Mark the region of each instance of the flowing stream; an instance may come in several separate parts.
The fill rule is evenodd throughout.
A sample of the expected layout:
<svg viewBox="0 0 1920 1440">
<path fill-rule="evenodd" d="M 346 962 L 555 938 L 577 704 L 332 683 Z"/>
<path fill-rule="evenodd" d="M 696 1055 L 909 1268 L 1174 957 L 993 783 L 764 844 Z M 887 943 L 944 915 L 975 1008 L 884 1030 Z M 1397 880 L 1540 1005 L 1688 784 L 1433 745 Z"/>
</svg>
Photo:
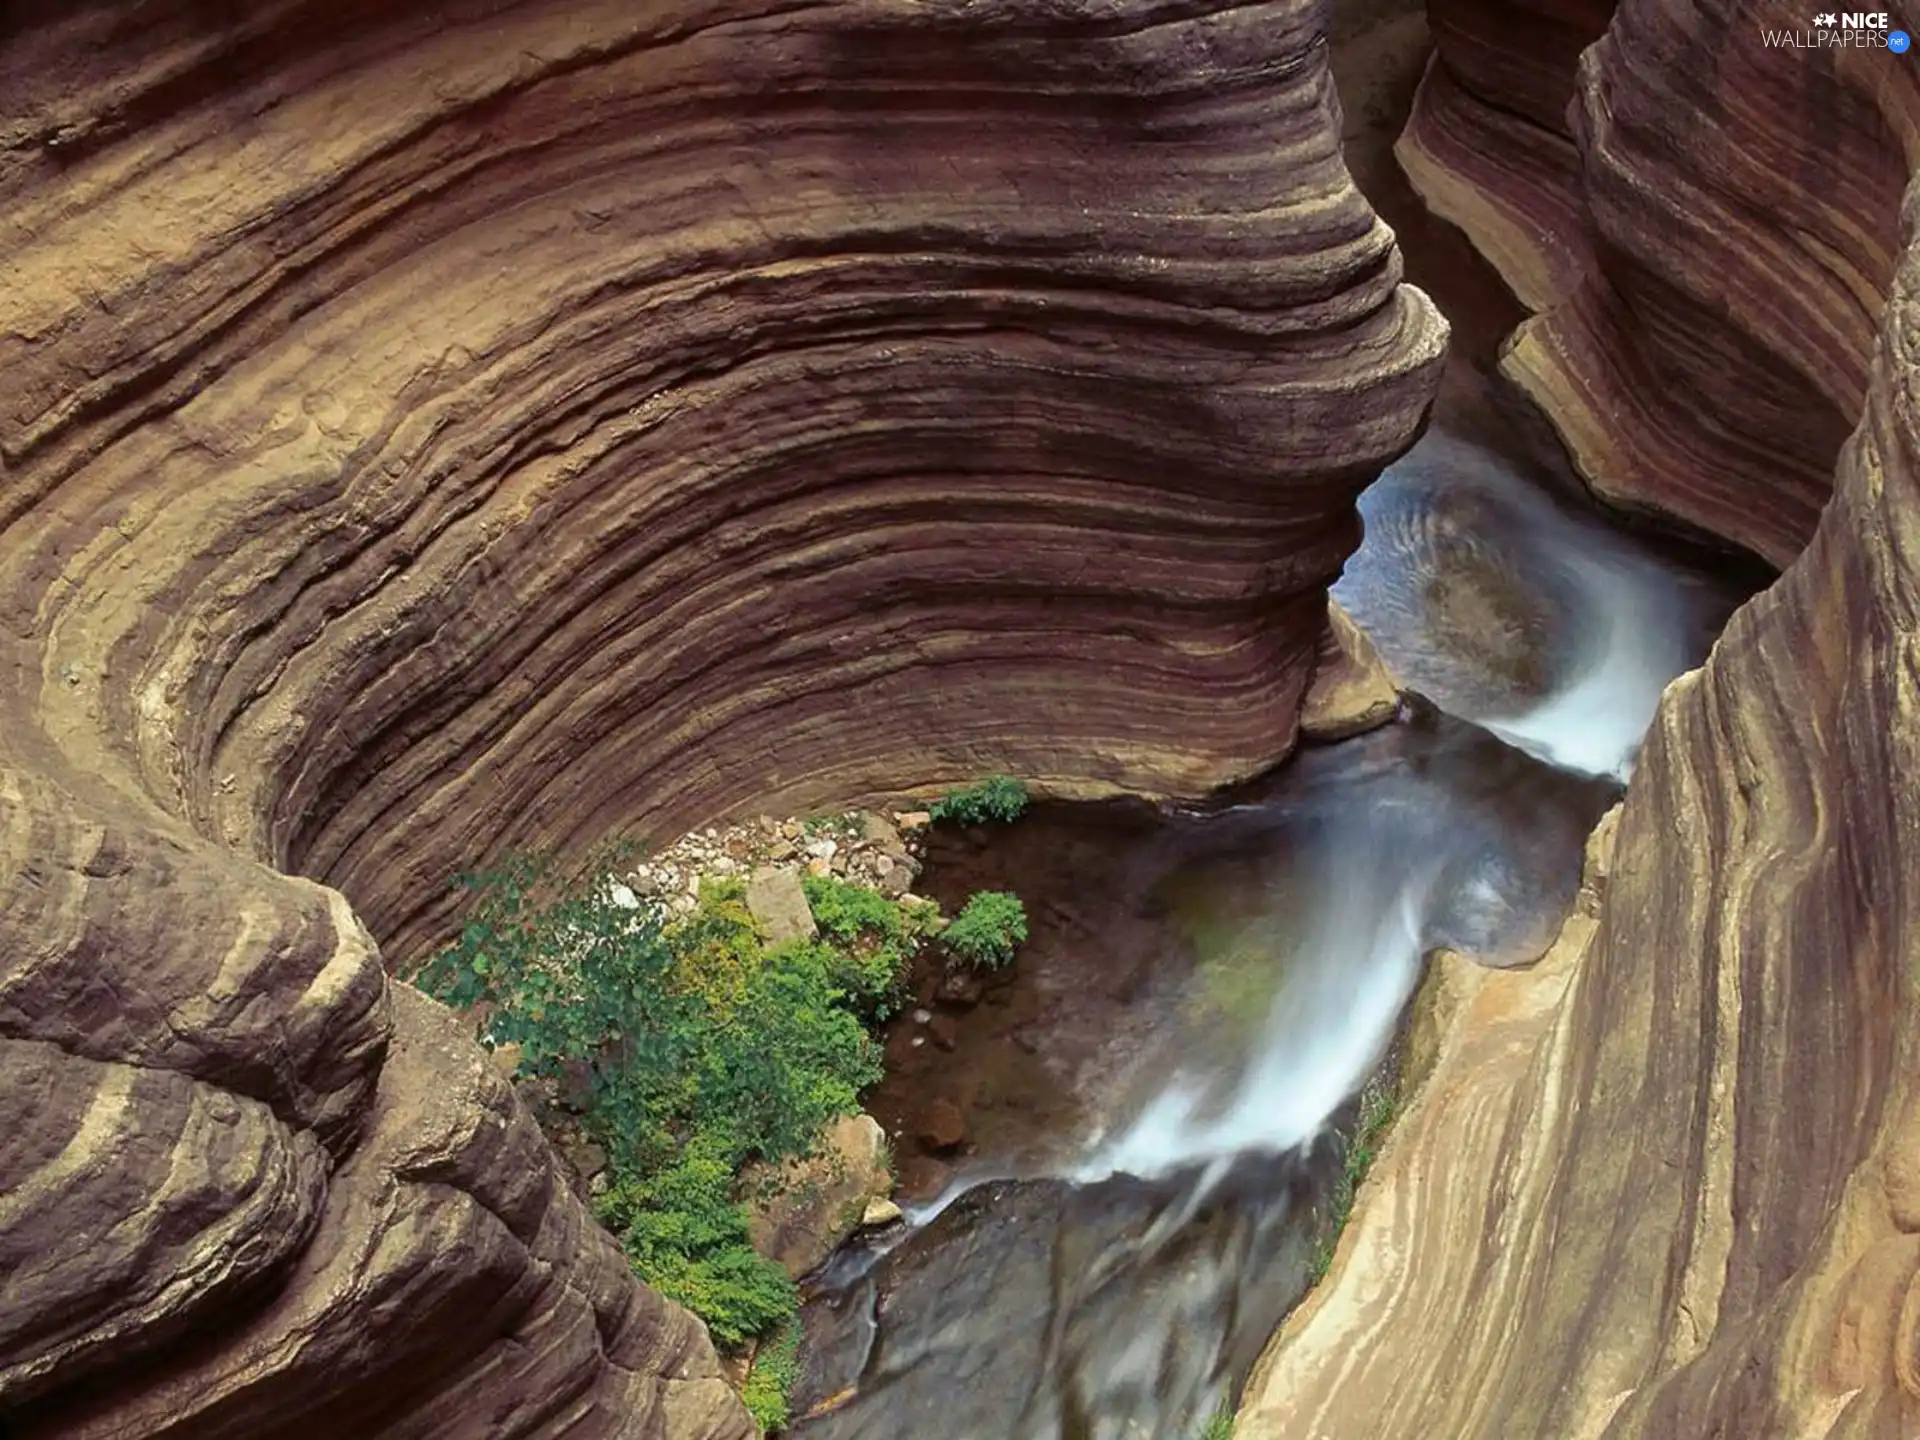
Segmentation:
<svg viewBox="0 0 1920 1440">
<path fill-rule="evenodd" d="M 1617 794 L 1665 683 L 1698 660 L 1737 596 L 1647 553 L 1469 441 L 1435 430 L 1362 497 L 1367 537 L 1335 591 L 1416 696 L 1391 726 L 1337 745 L 1308 747 L 1266 780 L 1205 807 L 1117 808 L 1091 842 L 1098 864 L 1072 856 L 1076 807 L 1039 811 L 991 843 L 1037 920 L 1018 986 L 957 1018 L 984 1037 L 944 1056 L 906 1019 L 888 1050 L 900 1060 L 899 1105 L 928 1088 L 962 1086 L 969 1054 L 1006 1055 L 1028 1078 L 973 1087 L 974 1153 L 954 1169 L 930 1162 L 906 1227 L 841 1252 L 809 1303 L 797 1434 L 815 1440 L 939 1435 L 947 1440 L 1186 1440 L 1232 1397 L 1280 1319 L 1306 1289 L 1320 1222 L 1342 1168 L 1336 1129 L 1388 1052 L 1427 953 L 1450 946 L 1489 964 L 1527 963 L 1542 951 L 1575 889 L 1584 834 Z M 1055 881 L 1047 866 L 1057 863 L 1101 878 Z M 952 864 L 992 865 L 980 849 Z"/>
</svg>

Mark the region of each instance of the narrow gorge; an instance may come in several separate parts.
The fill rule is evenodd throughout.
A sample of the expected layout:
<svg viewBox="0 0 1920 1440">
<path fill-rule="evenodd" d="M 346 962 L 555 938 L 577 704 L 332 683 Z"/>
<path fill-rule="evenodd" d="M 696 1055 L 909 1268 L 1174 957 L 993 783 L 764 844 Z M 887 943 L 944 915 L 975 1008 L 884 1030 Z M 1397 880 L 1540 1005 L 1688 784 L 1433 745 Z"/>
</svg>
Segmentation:
<svg viewBox="0 0 1920 1440">
<path fill-rule="evenodd" d="M 1920 1435 L 1920 1112 L 1914 1095 L 1920 760 L 1920 263 L 1906 197 L 1920 145 L 1916 58 L 1878 47 L 1769 46 L 1810 19 L 1771 0 L 1442 0 L 1376 7 L 1295 0 L 331 0 L 19 0 L 0 20 L 0 762 L 0 1073 L 15 1122 L 0 1143 L 0 1440 L 521 1437 L 735 1440 L 756 1433 L 702 1321 L 640 1283 L 472 1026 L 399 978 L 460 930 L 455 872 L 536 850 L 580 866 L 612 837 L 662 847 L 705 825 L 923 797 L 995 773 L 1114 821 L 1101 840 L 1043 816 L 999 857 L 937 856 L 1060 887 L 1060 933 L 1109 933 L 1154 891 L 1142 954 L 1251 895 L 1346 895 L 1360 870 L 1431 898 L 1419 915 L 1274 909 L 1327 922 L 1258 951 L 1295 1011 L 1212 1107 L 1181 1098 L 1197 1043 L 1128 985 L 1101 1018 L 1163 1085 L 1047 1178 L 941 1197 L 900 1245 L 830 1278 L 881 1333 L 817 1352 L 800 1435 L 1182 1439 L 1222 1401 L 1241 1440 Z M 1300 1217 L 1325 1204 L 1339 1163 L 1315 1138 L 1350 1113 L 1395 1030 L 1400 1113 L 1319 1265 Z M 1331 588 L 1415 692 L 1393 713 Z M 1693 664 L 1756 568 L 1783 571 Z M 1558 661 L 1501 644 L 1560 626 Z M 1572 496 L 1582 483 L 1631 528 L 1624 539 Z M 941 1239 L 993 1206 L 973 1253 Z"/>
</svg>

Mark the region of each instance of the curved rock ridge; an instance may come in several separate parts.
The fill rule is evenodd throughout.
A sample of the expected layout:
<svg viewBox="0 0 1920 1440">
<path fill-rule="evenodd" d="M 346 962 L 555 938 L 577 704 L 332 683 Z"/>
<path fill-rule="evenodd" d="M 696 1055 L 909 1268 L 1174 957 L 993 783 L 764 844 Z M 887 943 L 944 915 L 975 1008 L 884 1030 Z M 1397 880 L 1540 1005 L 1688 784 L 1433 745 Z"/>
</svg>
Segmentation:
<svg viewBox="0 0 1920 1440">
<path fill-rule="evenodd" d="M 1358 536 L 1352 497 L 1420 428 L 1446 332 L 1344 170 L 1318 9 L 1302 0 L 824 0 L 463 0 L 429 9 L 363 0 L 25 2 L 0 20 L 0 837 L 0 1067 L 16 1119 L 0 1148 L 0 1426 L 12 1437 L 744 1436 L 749 1428 L 697 1321 L 642 1289 L 565 1185 L 528 1114 L 441 1011 L 383 974 L 445 933 L 452 873 L 518 847 L 576 853 L 613 831 L 658 839 L 746 806 L 797 806 L 1011 770 L 1047 787 L 1200 791 L 1286 754 L 1319 653 L 1336 654 L 1323 593 Z M 1315 722 L 1349 724 L 1336 696 Z"/>
<path fill-rule="evenodd" d="M 1397 153 L 1416 187 L 1434 208 L 1464 228 L 1537 316 L 1516 334 L 1501 368 L 1552 417 L 1580 474 L 1603 499 L 1675 520 L 1784 566 L 1811 536 L 1840 448 L 1862 407 L 1875 324 L 1899 249 L 1896 217 L 1914 149 L 1920 94 L 1913 71 L 1884 49 L 1768 48 L 1764 31 L 1807 31 L 1812 12 L 1783 0 L 1628 0 L 1605 31 L 1610 5 L 1589 0 L 1447 0 L 1432 7 L 1438 50 Z"/>
<path fill-rule="evenodd" d="M 1236 1435 L 1331 1440 L 1407 1437 L 1895 1437 L 1920 1433 L 1920 1001 L 1920 870 L 1912 863 L 1920 817 L 1920 357 L 1920 187 L 1894 216 L 1906 244 L 1885 301 L 1857 306 L 1882 318 L 1874 353 L 1847 366 L 1870 381 L 1814 536 L 1778 582 L 1736 614 L 1705 666 L 1669 687 L 1623 806 L 1594 834 L 1586 893 L 1549 956 L 1530 971 L 1491 974 L 1458 959 L 1438 961 L 1420 1027 L 1425 1073 L 1361 1192 L 1327 1280 L 1286 1324 L 1249 1388 Z M 1645 85 L 1679 84 L 1712 54 L 1742 75 L 1729 35 L 1702 49 L 1636 48 L 1695 13 L 1673 5 L 1664 20 L 1632 5 L 1588 65 L 1637 68 Z M 1751 96 L 1729 95 L 1721 112 L 1770 132 L 1773 120 Z M 1754 297 L 1755 324 L 1773 324 L 1805 299 Z M 1886 69 L 1885 102 L 1908 104 L 1911 70 Z M 1872 177 L 1881 128 L 1847 141 L 1868 156 L 1855 175 Z M 1860 83 L 1851 59 L 1818 72 L 1836 88 Z M 1756 243 L 1778 250 L 1805 239 L 1765 232 Z"/>
</svg>

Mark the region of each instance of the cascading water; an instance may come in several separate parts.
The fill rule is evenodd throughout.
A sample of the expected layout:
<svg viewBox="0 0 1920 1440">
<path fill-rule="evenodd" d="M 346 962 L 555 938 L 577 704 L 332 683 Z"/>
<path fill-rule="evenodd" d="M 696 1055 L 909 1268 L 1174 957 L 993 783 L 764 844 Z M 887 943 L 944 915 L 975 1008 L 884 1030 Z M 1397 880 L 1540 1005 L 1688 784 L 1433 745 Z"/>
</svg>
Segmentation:
<svg viewBox="0 0 1920 1440">
<path fill-rule="evenodd" d="M 1316 1231 L 1341 1167 L 1327 1131 L 1386 1054 L 1427 952 L 1446 945 L 1495 964 L 1525 963 L 1543 949 L 1577 882 L 1580 843 L 1624 777 L 1664 684 L 1702 656 L 1711 627 L 1731 605 L 1536 489 L 1489 452 L 1436 432 L 1362 497 L 1368 537 L 1335 592 L 1419 699 L 1391 726 L 1348 742 L 1305 750 L 1253 795 L 1217 807 L 1166 810 L 1127 873 L 1166 928 L 1178 999 L 1085 1088 L 1086 1124 L 1038 1163 L 988 1155 L 894 1239 L 838 1258 L 809 1309 L 803 1437 L 940 1436 L 955 1440 L 1186 1440 L 1235 1392 L 1271 1331 L 1307 1286 Z"/>
</svg>

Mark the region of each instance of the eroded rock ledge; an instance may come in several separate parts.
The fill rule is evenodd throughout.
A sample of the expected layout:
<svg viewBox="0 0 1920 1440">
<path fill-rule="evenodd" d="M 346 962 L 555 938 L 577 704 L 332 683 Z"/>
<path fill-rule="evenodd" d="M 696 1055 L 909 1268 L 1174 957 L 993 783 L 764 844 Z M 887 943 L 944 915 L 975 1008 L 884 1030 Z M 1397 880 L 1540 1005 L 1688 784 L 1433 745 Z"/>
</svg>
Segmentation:
<svg viewBox="0 0 1920 1440">
<path fill-rule="evenodd" d="M 1888 136 L 1910 137 L 1920 83 L 1901 56 L 1764 52 L 1747 27 L 1806 25 L 1780 7 L 1662 4 L 1629 3 L 1581 65 L 1581 94 L 1594 110 L 1577 133 L 1590 184 L 1664 127 L 1666 175 L 1642 172 L 1641 216 L 1602 220 L 1608 265 L 1648 266 L 1727 301 L 1715 326 L 1680 297 L 1646 346 L 1692 344 L 1699 361 L 1739 368 L 1741 354 L 1789 374 L 1834 362 L 1799 392 L 1811 435 L 1857 386 L 1853 430 L 1813 537 L 1779 582 L 1736 615 L 1705 666 L 1669 688 L 1621 812 L 1596 836 L 1589 895 L 1547 960 L 1530 972 L 1443 975 L 1432 1068 L 1363 1190 L 1328 1280 L 1288 1323 L 1251 1387 L 1237 1435 L 1345 1440 L 1409 1437 L 1890 1437 L 1920 1433 L 1920 984 L 1920 870 L 1914 863 L 1920 801 L 1920 242 L 1914 189 L 1900 205 L 1884 171 Z M 1674 459 L 1720 454 L 1726 495 L 1747 497 L 1754 524 L 1721 532 L 1777 554 L 1798 543 L 1775 469 L 1742 465 L 1705 390 L 1688 425 L 1634 436 Z M 1827 148 L 1797 193 L 1783 171 L 1774 211 L 1744 192 L 1746 259 L 1730 252 L 1728 206 L 1761 155 L 1804 157 L 1816 134 Z M 1569 382 L 1535 390 L 1569 434 L 1595 394 Z M 1898 232 L 1903 250 L 1883 295 L 1870 283 L 1878 237 Z M 1787 399 L 1755 391 L 1757 433 L 1786 422 Z M 1690 186 L 1699 155 L 1728 162 L 1713 196 Z M 1660 501 L 1680 511 L 1705 492 L 1673 490 Z M 1818 237 L 1839 231 L 1855 249 L 1828 248 Z M 1783 126 L 1809 125 L 1787 153 Z"/>
<path fill-rule="evenodd" d="M 0 819 L 8 893 L 0 919 L 0 1067 L 15 1120 L 0 1148 L 0 1409 L 16 1437 L 732 1435 L 745 1430 L 698 1324 L 641 1290 L 562 1185 L 528 1116 L 440 1012 L 382 975 L 442 932 L 452 871 L 515 847 L 575 849 L 611 830 L 667 837 L 747 805 L 786 808 L 1005 769 L 1044 784 L 1198 791 L 1284 754 L 1324 629 L 1324 587 L 1357 537 L 1351 497 L 1417 431 L 1445 333 L 1342 168 L 1317 10 L 1305 1 L 689 0 L 469 0 L 426 10 L 374 0 L 24 4 L 0 23 Z"/>
<path fill-rule="evenodd" d="M 1781 0 L 1628 0 L 1608 24 L 1612 0 L 1437 0 L 1430 6 L 1437 50 L 1398 153 L 1421 196 L 1470 235 L 1537 316 L 1516 334 L 1502 367 L 1554 420 L 1582 477 L 1605 499 L 1734 543 L 1780 567 L 1811 537 L 1842 444 L 1862 410 L 1876 322 L 1901 244 L 1897 218 L 1915 135 L 1914 79 L 1886 49 L 1810 50 L 1767 48 L 1763 31 L 1806 31 L 1812 12 Z"/>
</svg>

